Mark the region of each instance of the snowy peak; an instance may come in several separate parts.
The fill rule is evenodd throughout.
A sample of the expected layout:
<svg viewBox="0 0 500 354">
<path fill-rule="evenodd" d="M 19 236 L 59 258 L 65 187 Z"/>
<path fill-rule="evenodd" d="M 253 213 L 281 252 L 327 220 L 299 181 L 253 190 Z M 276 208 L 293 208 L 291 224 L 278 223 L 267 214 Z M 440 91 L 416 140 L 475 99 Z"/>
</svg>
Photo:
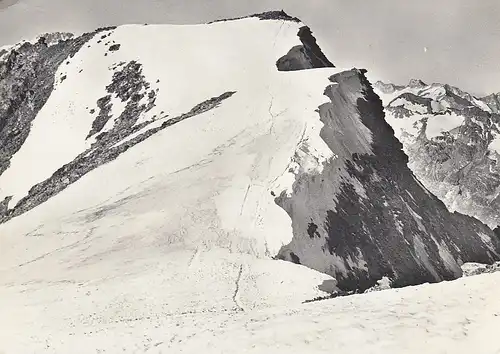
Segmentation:
<svg viewBox="0 0 500 354">
<path fill-rule="evenodd" d="M 489 95 L 482 98 L 481 99 L 491 110 L 492 112 L 496 113 L 500 113 L 500 93 L 495 93 L 490 95 Z"/>
<path fill-rule="evenodd" d="M 52 166 L 45 164 L 37 168 L 37 172 L 25 176 L 26 182 L 15 177 L 16 168 L 12 168 L 2 176 L 12 162 L 11 158 L 21 146 L 30 130 L 30 125 L 11 142 L 4 136 L 7 151 L 4 160 L 0 162 L 0 182 L 9 187 L 0 188 L 0 201 L 10 209 L 4 211 L 3 221 L 21 214 L 44 202 L 91 170 L 84 168 L 70 178 L 62 174 L 57 178 L 49 177 L 66 163 L 74 167 L 64 167 L 71 171 L 77 164 L 89 165 L 87 160 L 96 158 L 95 154 L 102 155 L 106 149 L 108 157 L 99 158 L 99 163 L 91 165 L 95 168 L 122 153 L 131 147 L 174 122 L 185 119 L 196 107 L 189 110 L 186 106 L 186 112 L 177 112 L 181 116 L 172 118 L 163 110 L 156 109 L 160 86 L 160 79 L 147 79 L 143 72 L 143 64 L 135 60 L 117 60 L 123 52 L 127 52 L 126 43 L 120 43 L 116 39 L 127 41 L 126 32 L 132 32 L 135 39 L 150 43 L 142 36 L 161 32 L 161 26 L 123 26 L 103 28 L 74 39 L 69 34 L 57 34 L 38 36 L 36 43 L 25 42 L 18 48 L 13 48 L 5 62 L 7 68 L 17 65 L 24 65 L 25 53 L 36 52 L 42 61 L 48 53 L 59 51 L 58 61 L 54 63 L 54 68 L 65 63 L 57 74 L 47 70 L 46 83 L 57 90 L 57 86 L 72 86 L 67 81 L 70 75 L 74 80 L 86 70 L 101 70 L 103 78 L 108 76 L 108 83 L 103 82 L 104 92 L 92 102 L 79 103 L 70 101 L 69 106 L 76 105 L 87 112 L 76 113 L 92 116 L 90 128 L 80 127 L 88 130 L 83 140 L 82 130 L 67 126 L 63 129 L 69 129 L 78 135 L 72 137 L 72 148 L 67 149 L 60 159 L 52 158 Z M 227 28 L 235 27 L 235 36 L 245 36 L 238 28 L 252 28 L 252 23 L 257 29 L 251 38 L 256 39 L 260 36 L 270 39 L 269 44 L 273 46 L 266 49 L 259 43 L 252 41 L 247 46 L 256 52 L 265 51 L 273 55 L 280 50 L 279 41 L 286 43 L 281 48 L 290 48 L 286 54 L 277 58 L 275 68 L 271 67 L 265 70 L 291 71 L 334 66 L 324 55 L 308 27 L 282 12 L 269 12 L 235 20 L 213 23 L 208 26 L 216 36 Z M 24 148 L 14 161 L 34 153 L 55 156 L 55 151 L 42 151 L 33 144 L 35 133 L 26 141 L 32 149 Z M 43 97 L 25 117 L 10 120 L 9 125 L 21 124 L 24 120 L 29 124 L 39 109 L 46 103 Z M 86 61 L 80 58 L 92 55 L 104 55 L 103 68 L 85 68 Z M 70 60 L 74 53 L 61 51 L 66 46 L 70 48 L 76 43 L 80 46 L 87 44 L 77 60 Z M 4 101 L 6 111 L 14 105 L 22 104 L 14 97 Z M 189 32 L 187 26 L 176 26 L 180 33 Z M 229 91 L 209 99 L 225 99 Z M 26 79 L 22 91 L 30 84 Z M 275 38 L 271 43 L 269 32 Z M 153 50 L 144 45 L 144 51 Z M 32 68 L 34 77 L 39 74 Z M 98 50 L 90 50 L 94 44 Z M 17 196 L 14 192 L 15 188 L 20 192 Z M 57 76 L 54 83 L 51 75 Z M 77 91 L 86 91 L 82 86 Z M 45 128 L 40 128 L 41 137 Z M 105 50 L 99 54 L 100 46 Z M 244 51 L 249 57 L 253 53 Z M 201 49 L 210 50 L 208 45 Z M 256 63 L 256 67 L 265 63 Z M 31 61 L 32 66 L 38 61 Z M 42 113 L 49 109 L 44 107 Z M 227 52 L 227 46 L 222 49 Z M 298 45 L 291 45 L 300 41 Z"/>
<path fill-rule="evenodd" d="M 420 113 L 431 113 L 436 114 L 445 112 L 451 109 L 459 110 L 468 109 L 475 107 L 487 112 L 493 112 L 490 108 L 483 100 L 476 97 L 453 86 L 446 84 L 434 83 L 429 85 L 420 80 L 412 79 L 407 86 L 400 86 L 392 84 L 386 84 L 380 81 L 374 85 L 377 92 L 381 97 L 384 103 L 387 107 L 395 110 L 398 116 L 407 116 Z M 416 97 L 424 98 L 430 100 L 431 104 L 431 110 L 422 112 L 419 101 Z"/>
<path fill-rule="evenodd" d="M 316 42 L 311 30 L 308 26 L 301 25 L 297 34 L 302 44 L 292 47 L 289 52 L 278 60 L 276 64 L 279 71 L 289 71 L 302 70 L 312 68 L 331 67 L 335 67 L 326 57 Z M 291 16 L 282 10 L 278 11 L 270 11 L 237 18 L 218 20 L 211 23 L 230 21 L 249 18 L 255 18 L 263 20 L 288 21 L 301 24 L 300 19 Z"/>
<path fill-rule="evenodd" d="M 3 248 L 11 250 L 0 262 L 1 282 L 33 282 L 37 279 L 67 285 L 59 290 L 73 292 L 77 279 L 86 283 L 102 282 L 99 288 L 110 297 L 103 300 L 91 285 L 85 285 L 94 307 L 91 314 L 77 303 L 67 315 L 93 321 L 115 321 L 130 317 L 129 306 L 149 314 L 160 309 L 165 316 L 194 311 L 239 311 L 285 303 L 298 303 L 336 291 L 334 278 L 309 268 L 272 259 L 293 237 L 290 218 L 275 202 L 275 194 L 290 193 L 297 173 L 317 173 L 333 155 L 319 135 L 322 125 L 315 110 L 328 99 L 322 94 L 330 76 L 340 71 L 330 67 L 290 72 L 278 71 L 277 61 L 299 45 L 298 55 L 288 55 L 291 69 L 327 66 L 310 31 L 299 21 L 251 18 L 195 26 L 131 25 L 100 29 L 87 34 L 58 41 L 39 40 L 10 48 L 0 66 L 0 234 Z M 133 301 L 144 297 L 141 307 Z M 211 289 L 212 296 L 207 298 L 206 289 Z"/>
<path fill-rule="evenodd" d="M 386 94 L 391 94 L 397 91 L 404 89 L 404 86 L 400 86 L 390 83 L 385 83 L 379 80 L 373 85 L 375 89 L 376 89 Z"/>
<path fill-rule="evenodd" d="M 0 129 L 0 233 L 9 252 L 0 269 L 18 269 L 5 279 L 28 282 L 41 276 L 38 269 L 54 269 L 50 281 L 85 278 L 97 272 L 107 286 L 132 288 L 136 273 L 158 285 L 157 292 L 175 299 L 161 298 L 167 313 L 178 313 L 203 300 L 202 308 L 245 309 L 269 304 L 306 300 L 337 291 L 337 287 L 347 291 L 366 290 L 387 276 L 397 287 L 460 277 L 462 261 L 492 262 L 498 258 L 500 245 L 493 232 L 475 219 L 449 213 L 443 204 L 422 186 L 407 167 L 408 158 L 384 118 L 384 109 L 362 70 L 333 68 L 307 26 L 279 11 L 238 19 L 193 26 L 131 25 L 100 29 L 77 37 L 23 44 L 10 50 L 0 67 L 0 109 L 4 118 Z M 214 299 L 199 297 L 213 286 Z M 424 108 L 431 97 L 423 98 L 419 104 Z M 164 288 L 182 289 L 172 294 Z M 281 284 L 277 290 L 265 284 Z M 62 256 L 67 266 L 59 267 Z M 108 280 L 123 277 L 118 283 Z"/>
<path fill-rule="evenodd" d="M 456 279 L 463 271 L 484 272 L 468 262 L 493 263 L 500 259 L 499 228 L 495 232 L 474 218 L 451 212 L 408 169 L 408 158 L 388 122 L 406 122 L 407 117 L 395 118 L 383 104 L 362 70 L 334 68 L 306 25 L 280 11 L 195 26 L 132 25 L 104 28 L 79 36 L 53 34 L 5 48 L 0 57 L 0 270 L 1 313 L 0 352 L 73 352 L 75 347 L 93 351 L 199 352 L 213 335 L 212 348 L 241 351 L 240 338 L 254 351 L 280 351 L 291 343 L 308 353 L 321 347 L 310 340 L 311 331 L 330 330 L 322 348 L 331 347 L 331 338 L 354 317 L 354 328 L 385 318 L 397 324 L 388 308 L 411 302 L 407 318 L 437 304 L 441 309 L 449 304 L 442 300 L 451 297 L 457 308 L 463 293 L 463 282 L 421 287 L 383 294 L 377 293 L 336 302 L 304 303 L 363 291 Z M 481 175 L 478 186 L 494 185 L 494 178 L 480 173 L 496 167 L 493 163 L 477 166 L 454 157 L 479 150 L 468 142 L 455 146 L 447 141 L 465 141 L 456 126 L 440 139 L 427 138 L 432 118 L 450 88 L 429 86 L 415 89 L 381 84 L 388 93 L 400 95 L 394 106 L 414 112 L 416 127 L 424 131 L 417 148 L 434 150 L 431 162 L 453 163 L 455 182 Z M 493 140 L 492 121 L 496 115 L 466 106 L 467 136 L 480 136 L 487 127 Z M 307 335 L 282 323 L 305 322 Z M 286 330 L 267 338 L 269 325 Z M 348 307 L 365 308 L 363 315 L 342 311 Z M 440 121 L 456 123 L 449 113 L 438 114 Z M 481 282 L 480 291 L 492 286 L 494 277 Z M 475 308 L 491 308 L 478 300 Z M 343 313 L 346 322 L 334 317 Z M 373 349 L 372 337 L 365 343 Z"/>
<path fill-rule="evenodd" d="M 413 88 L 422 88 L 428 86 L 428 85 L 421 80 L 419 79 L 410 79 L 409 84 L 408 82 L 408 87 Z"/>
</svg>

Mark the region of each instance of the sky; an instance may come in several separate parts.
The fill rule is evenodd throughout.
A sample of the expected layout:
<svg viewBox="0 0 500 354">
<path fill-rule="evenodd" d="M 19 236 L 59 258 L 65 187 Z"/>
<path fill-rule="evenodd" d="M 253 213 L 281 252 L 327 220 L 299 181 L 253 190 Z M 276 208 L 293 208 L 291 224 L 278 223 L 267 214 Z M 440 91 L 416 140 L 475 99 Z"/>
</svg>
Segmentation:
<svg viewBox="0 0 500 354">
<path fill-rule="evenodd" d="M 283 9 L 291 15 L 298 17 L 312 29 L 320 45 L 331 61 L 339 67 L 355 67 L 368 69 L 370 80 L 380 79 L 400 84 L 405 83 L 411 78 L 419 78 L 427 82 L 439 82 L 455 85 L 474 94 L 481 95 L 500 91 L 500 1 L 496 0 L 318 0 L 102 0 L 0 0 L 0 45 L 14 43 L 23 38 L 31 38 L 42 32 L 55 31 L 83 31 L 106 25 L 116 25 L 128 23 L 160 23 L 187 24 L 202 23 L 221 18 L 235 17 L 275 9 Z"/>
</svg>

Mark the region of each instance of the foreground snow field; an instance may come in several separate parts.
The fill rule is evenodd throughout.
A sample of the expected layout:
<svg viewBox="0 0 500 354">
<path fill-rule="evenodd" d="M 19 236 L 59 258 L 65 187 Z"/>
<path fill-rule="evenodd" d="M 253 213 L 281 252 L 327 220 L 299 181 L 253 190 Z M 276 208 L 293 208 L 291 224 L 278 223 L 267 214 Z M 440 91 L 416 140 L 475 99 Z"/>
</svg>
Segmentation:
<svg viewBox="0 0 500 354">
<path fill-rule="evenodd" d="M 73 302 L 72 298 L 59 299 L 40 296 L 42 290 L 48 286 L 55 291 L 61 284 L 32 284 L 26 292 L 13 295 L 12 289 L 4 288 L 0 291 L 3 306 L 0 315 L 3 319 L 0 334 L 0 353 L 287 353 L 474 353 L 489 354 L 500 353 L 500 343 L 496 338 L 500 322 L 500 302 L 497 297 L 500 290 L 500 272 L 464 278 L 455 281 L 389 290 L 322 301 L 290 307 L 284 305 L 266 309 L 245 311 L 241 310 L 213 311 L 164 314 L 156 312 L 141 316 L 137 314 L 117 320 L 110 320 L 111 313 L 104 314 L 100 321 L 74 317 L 66 311 L 66 304 Z M 93 303 L 85 303 L 84 296 L 77 306 L 92 311 Z M 24 312 L 19 312 L 14 304 L 26 306 Z M 146 288 L 149 284 L 137 284 Z"/>
</svg>

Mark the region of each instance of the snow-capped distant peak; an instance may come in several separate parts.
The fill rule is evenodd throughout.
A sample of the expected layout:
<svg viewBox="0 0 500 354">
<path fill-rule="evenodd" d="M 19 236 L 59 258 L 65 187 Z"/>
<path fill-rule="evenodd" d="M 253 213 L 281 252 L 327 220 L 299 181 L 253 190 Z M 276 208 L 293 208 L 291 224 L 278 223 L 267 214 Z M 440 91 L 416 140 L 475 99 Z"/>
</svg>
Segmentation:
<svg viewBox="0 0 500 354">
<path fill-rule="evenodd" d="M 410 79 L 410 80 L 407 86 L 411 88 L 422 88 L 427 86 L 428 85 L 421 80 L 419 79 Z"/>
<path fill-rule="evenodd" d="M 496 113 L 500 113 L 500 93 L 494 93 L 481 98 L 479 99 L 483 102 L 489 107 L 492 112 Z"/>
<path fill-rule="evenodd" d="M 407 85 L 397 85 L 380 81 L 374 84 L 374 88 L 379 95 L 386 106 L 391 104 L 398 96 L 406 94 L 412 94 L 419 97 L 431 99 L 434 112 L 444 111 L 450 108 L 460 109 L 467 107 L 476 107 L 487 112 L 492 112 L 492 108 L 489 107 L 487 101 L 494 107 L 496 107 L 496 102 L 494 96 L 487 99 L 480 99 L 451 85 L 438 83 L 427 84 L 421 80 L 417 79 L 411 79 Z"/>
</svg>

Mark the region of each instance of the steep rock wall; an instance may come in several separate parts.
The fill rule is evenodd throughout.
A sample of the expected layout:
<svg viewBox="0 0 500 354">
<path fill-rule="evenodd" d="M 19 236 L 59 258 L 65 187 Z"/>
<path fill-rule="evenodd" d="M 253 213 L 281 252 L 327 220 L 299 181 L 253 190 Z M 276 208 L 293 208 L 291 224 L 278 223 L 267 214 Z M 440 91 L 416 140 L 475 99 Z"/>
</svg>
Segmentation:
<svg viewBox="0 0 500 354">
<path fill-rule="evenodd" d="M 421 185 L 407 166 L 408 159 L 389 125 L 385 122 L 382 102 L 374 92 L 363 71 L 352 70 L 331 76 L 332 85 L 324 92 L 332 101 L 320 107 L 319 114 L 325 125 L 321 132 L 322 138 L 338 157 L 328 162 L 320 175 L 298 174 L 291 196 L 283 194 L 276 199 L 277 203 L 284 208 L 291 217 L 294 233 L 293 241 L 281 249 L 279 258 L 302 264 L 336 277 L 340 288 L 346 290 L 365 289 L 372 286 L 384 276 L 391 277 L 394 287 L 453 279 L 461 275 L 460 263 L 471 261 L 489 263 L 499 258 L 500 241 L 489 228 L 475 219 L 456 213 L 450 214 L 444 204 Z"/>
</svg>

